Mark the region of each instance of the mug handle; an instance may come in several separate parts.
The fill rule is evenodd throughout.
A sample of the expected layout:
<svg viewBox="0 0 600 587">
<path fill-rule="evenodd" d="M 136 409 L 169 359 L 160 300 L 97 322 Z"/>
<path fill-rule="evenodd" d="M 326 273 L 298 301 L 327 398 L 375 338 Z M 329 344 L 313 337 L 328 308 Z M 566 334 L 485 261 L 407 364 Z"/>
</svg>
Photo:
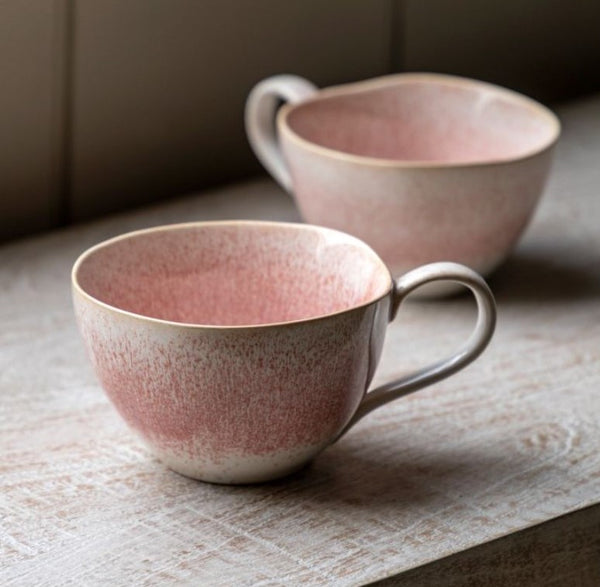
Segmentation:
<svg viewBox="0 0 600 587">
<path fill-rule="evenodd" d="M 344 434 L 358 421 L 373 410 L 389 402 L 412 393 L 441 380 L 459 371 L 477 358 L 487 346 L 492 337 L 496 322 L 496 307 L 493 295 L 487 284 L 479 274 L 463 265 L 449 262 L 440 262 L 422 266 L 411 271 L 394 281 L 389 321 L 394 319 L 400 304 L 410 292 L 426 284 L 437 281 L 454 281 L 466 286 L 472 291 L 477 303 L 478 313 L 476 325 L 471 335 L 459 350 L 449 358 L 435 363 L 412 374 L 383 385 L 365 394 L 355 413 L 340 435 Z"/>
<path fill-rule="evenodd" d="M 251 91 L 247 99 L 245 109 L 245 121 L 246 133 L 250 144 L 256 156 L 273 177 L 290 194 L 292 190 L 292 179 L 283 157 L 277 134 L 275 121 L 276 113 L 282 101 L 293 103 L 301 102 L 313 95 L 318 91 L 317 87 L 306 79 L 292 75 L 277 75 L 266 79 L 258 83 Z"/>
</svg>

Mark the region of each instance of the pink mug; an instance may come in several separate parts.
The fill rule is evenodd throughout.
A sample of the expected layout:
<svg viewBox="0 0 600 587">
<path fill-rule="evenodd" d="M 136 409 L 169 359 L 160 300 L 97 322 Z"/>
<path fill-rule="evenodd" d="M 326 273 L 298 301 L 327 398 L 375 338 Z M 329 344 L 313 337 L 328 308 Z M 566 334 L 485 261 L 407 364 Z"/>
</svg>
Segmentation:
<svg viewBox="0 0 600 587">
<path fill-rule="evenodd" d="M 309 225 L 245 221 L 174 224 L 130 233 L 96 245 L 81 255 L 72 269 L 72 287 L 75 312 L 84 343 L 101 384 L 119 413 L 161 461 L 177 472 L 201 480 L 220 483 L 250 483 L 274 479 L 299 469 L 375 408 L 449 376 L 473 361 L 487 345 L 496 326 L 494 297 L 480 275 L 455 263 L 438 263 L 420 267 L 395 280 L 379 257 L 362 241 L 338 231 Z M 479 313 L 473 334 L 453 356 L 367 393 L 382 350 L 387 323 L 393 319 L 403 298 L 423 284 L 443 280 L 456 281 L 473 290 Z"/>
<path fill-rule="evenodd" d="M 507 89 L 479 81 L 438 74 L 406 73 L 319 90 L 310 82 L 297 76 L 283 75 L 269 78 L 257 84 L 248 97 L 245 116 L 248 139 L 258 158 L 278 182 L 294 196 L 301 215 L 307 222 L 346 231 L 370 244 L 396 275 L 423 264 L 442 259 L 466 264 L 485 276 L 505 259 L 525 229 L 535 209 L 549 173 L 554 146 L 560 134 L 560 125 L 555 115 L 541 104 Z M 446 283 L 445 288 L 423 288 L 420 293 L 441 294 L 453 291 Z M 278 110 L 281 101 L 288 102 Z"/>
</svg>

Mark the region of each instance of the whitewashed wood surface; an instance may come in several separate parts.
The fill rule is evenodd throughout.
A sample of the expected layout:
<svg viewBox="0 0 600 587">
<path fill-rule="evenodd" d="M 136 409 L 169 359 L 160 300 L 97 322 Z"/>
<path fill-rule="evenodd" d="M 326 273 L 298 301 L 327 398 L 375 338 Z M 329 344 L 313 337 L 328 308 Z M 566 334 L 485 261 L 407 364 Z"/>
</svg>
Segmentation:
<svg viewBox="0 0 600 587">
<path fill-rule="evenodd" d="M 481 359 L 457 376 L 372 413 L 303 472 L 284 481 L 253 487 L 224 487 L 195 482 L 172 473 L 154 460 L 122 423 L 95 380 L 77 334 L 71 310 L 69 276 L 71 264 L 81 251 L 98 240 L 138 227 L 195 219 L 240 218 L 297 219 L 292 202 L 267 180 L 236 186 L 2 247 L 0 257 L 0 584 L 8 586 L 101 585 L 359 585 L 390 576 L 600 502 L 600 98 L 571 104 L 559 111 L 565 125 L 553 177 L 534 221 L 516 252 L 490 281 L 500 306 L 496 338 Z M 376 382 L 381 382 L 451 351 L 470 329 L 475 310 L 468 296 L 437 302 L 408 302 L 390 329 Z"/>
</svg>

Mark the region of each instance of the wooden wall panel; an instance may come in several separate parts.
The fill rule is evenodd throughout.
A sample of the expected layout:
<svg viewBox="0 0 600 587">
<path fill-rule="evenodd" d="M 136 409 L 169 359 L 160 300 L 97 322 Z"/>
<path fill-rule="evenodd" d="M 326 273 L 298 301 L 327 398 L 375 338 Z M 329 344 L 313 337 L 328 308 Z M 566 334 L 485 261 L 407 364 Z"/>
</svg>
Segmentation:
<svg viewBox="0 0 600 587">
<path fill-rule="evenodd" d="M 445 0 L 403 0 L 399 12 L 399 32 L 395 59 L 403 69 L 448 72 L 487 80 L 514 88 L 545 101 L 562 100 L 589 92 L 600 90 L 600 70 L 597 65 L 600 60 L 600 2 L 568 2 L 561 0 L 505 0 L 501 2 L 483 2 L 479 0 L 464 0 L 458 3 Z"/>
<path fill-rule="evenodd" d="M 561 0 L 508 0 L 499 4 L 469 0 L 457 4 L 440 0 L 327 0 L 257 0 L 249 3 L 242 0 L 0 0 L 0 240 L 242 178 L 261 171 L 245 140 L 242 121 L 244 99 L 255 82 L 274 73 L 293 72 L 310 78 L 320 85 L 375 76 L 393 70 L 433 70 L 471 76 L 510 86 L 548 102 L 600 89 L 600 34 L 600 4 L 591 2 L 566 3 Z"/>
<path fill-rule="evenodd" d="M 63 206 L 61 196 L 64 96 L 66 0 L 0 0 L 0 240 L 55 226 L 61 221 Z"/>
<path fill-rule="evenodd" d="M 260 170 L 245 140 L 242 115 L 245 97 L 255 82 L 266 76 L 284 72 L 302 74 L 321 84 L 368 77 L 388 72 L 390 52 L 390 0 L 363 2 L 356 0 L 260 0 L 249 2 L 238 0 L 102 0 L 76 0 L 75 19 L 74 105 L 71 182 L 73 219 L 80 219 L 241 177 Z"/>
</svg>

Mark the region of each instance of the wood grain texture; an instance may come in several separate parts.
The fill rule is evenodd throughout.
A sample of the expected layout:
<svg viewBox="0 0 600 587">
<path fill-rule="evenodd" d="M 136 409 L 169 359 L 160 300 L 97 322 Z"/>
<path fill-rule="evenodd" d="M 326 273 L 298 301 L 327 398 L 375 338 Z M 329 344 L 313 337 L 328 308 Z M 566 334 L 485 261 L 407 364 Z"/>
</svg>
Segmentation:
<svg viewBox="0 0 600 587">
<path fill-rule="evenodd" d="M 73 321 L 69 290 L 69 270 L 81 250 L 101 239 L 134 228 L 184 220 L 240 217 L 295 220 L 293 205 L 271 182 L 261 180 L 0 248 L 0 584 L 11 586 L 171 584 L 244 585 L 359 585 L 393 576 L 598 503 L 600 494 L 600 246 L 598 187 L 600 183 L 600 101 L 600 97 L 562 109 L 565 133 L 558 150 L 554 176 L 533 223 L 518 249 L 491 281 L 500 306 L 496 338 L 482 357 L 460 374 L 370 415 L 302 472 L 287 480 L 255 487 L 231 487 L 202 484 L 174 474 L 155 461 L 119 419 L 93 376 Z M 467 296 L 434 303 L 407 302 L 389 330 L 377 384 L 451 351 L 470 329 L 475 306 Z"/>
</svg>

